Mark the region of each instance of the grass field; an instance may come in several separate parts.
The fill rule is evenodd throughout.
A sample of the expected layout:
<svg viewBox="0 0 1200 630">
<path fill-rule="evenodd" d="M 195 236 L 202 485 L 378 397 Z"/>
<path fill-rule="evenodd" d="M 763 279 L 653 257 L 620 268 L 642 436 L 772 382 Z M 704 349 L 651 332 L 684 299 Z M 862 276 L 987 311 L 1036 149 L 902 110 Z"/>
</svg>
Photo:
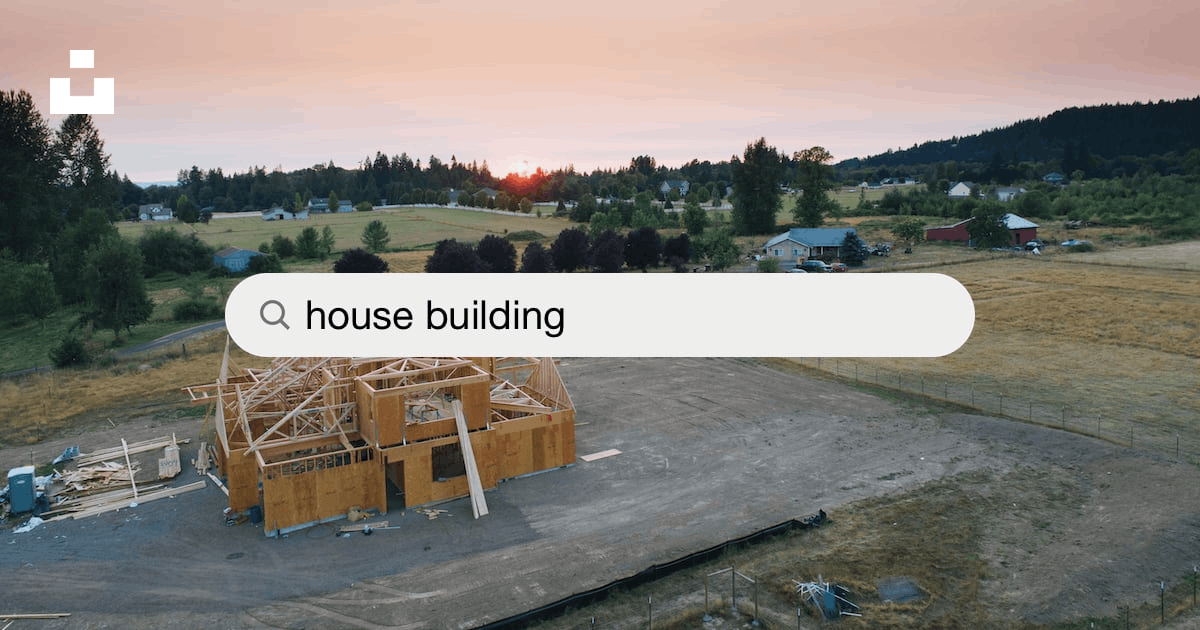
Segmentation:
<svg viewBox="0 0 1200 630">
<path fill-rule="evenodd" d="M 311 215 L 308 220 L 292 221 L 263 221 L 255 212 L 243 217 L 217 218 L 206 224 L 189 225 L 172 222 L 169 227 L 187 233 L 194 233 L 203 241 L 216 248 L 232 246 L 256 250 L 262 242 L 270 242 L 275 235 L 288 236 L 294 240 L 304 228 L 311 226 L 320 231 L 327 226 L 332 227 L 336 236 L 335 250 L 343 250 L 362 246 L 361 237 L 364 227 L 372 220 L 383 220 L 391 238 L 389 249 L 431 249 L 438 241 L 448 238 L 474 242 L 488 234 L 500 235 L 523 230 L 534 230 L 550 236 L 573 224 L 566 218 L 504 215 L 452 208 L 407 207 L 361 212 Z M 156 225 L 149 222 L 119 224 L 119 230 L 124 236 L 135 239 Z"/>
<path fill-rule="evenodd" d="M 994 413 L 1066 427 L 1125 441 L 1133 429 L 1135 441 L 1145 446 L 1151 439 L 1159 451 L 1172 452 L 1178 436 L 1183 454 L 1200 454 L 1200 397 L 1196 396 L 1200 366 L 1200 271 L 1186 269 L 1200 252 L 1200 243 L 1181 244 L 1080 253 L 1058 253 L 1041 257 L 987 253 L 965 261 L 930 262 L 913 270 L 944 273 L 960 280 L 972 295 L 976 310 L 976 326 L 965 346 L 948 356 L 928 359 L 869 359 L 819 362 L 821 371 L 836 371 L 843 377 L 972 404 Z M 955 250 L 926 245 L 917 250 L 936 250 L 948 256 Z M 816 359 L 802 361 L 803 366 L 818 367 Z"/>
</svg>

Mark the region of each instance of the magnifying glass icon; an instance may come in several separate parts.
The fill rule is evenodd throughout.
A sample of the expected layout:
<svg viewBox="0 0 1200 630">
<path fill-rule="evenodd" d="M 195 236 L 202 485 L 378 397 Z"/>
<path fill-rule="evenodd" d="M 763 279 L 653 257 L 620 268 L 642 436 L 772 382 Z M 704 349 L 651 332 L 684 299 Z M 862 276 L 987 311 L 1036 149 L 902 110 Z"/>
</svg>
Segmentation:
<svg viewBox="0 0 1200 630">
<path fill-rule="evenodd" d="M 285 311 L 283 304 L 277 300 L 272 299 L 264 302 L 260 309 L 260 317 L 265 324 L 270 325 L 282 325 L 285 329 L 290 330 L 290 326 L 284 321 Z M 278 317 L 274 319 L 269 319 L 267 315 L 267 308 L 272 305 L 278 307 Z"/>
</svg>

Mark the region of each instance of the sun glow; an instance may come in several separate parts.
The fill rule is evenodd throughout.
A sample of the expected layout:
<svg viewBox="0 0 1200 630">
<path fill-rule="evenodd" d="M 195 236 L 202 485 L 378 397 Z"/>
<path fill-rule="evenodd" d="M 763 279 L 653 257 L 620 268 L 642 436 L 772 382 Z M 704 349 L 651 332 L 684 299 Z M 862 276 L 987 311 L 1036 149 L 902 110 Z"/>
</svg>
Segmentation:
<svg viewBox="0 0 1200 630">
<path fill-rule="evenodd" d="M 513 163 L 509 168 L 509 172 L 523 178 L 527 177 L 536 171 L 536 166 L 533 165 L 527 160 L 522 159 Z"/>
</svg>

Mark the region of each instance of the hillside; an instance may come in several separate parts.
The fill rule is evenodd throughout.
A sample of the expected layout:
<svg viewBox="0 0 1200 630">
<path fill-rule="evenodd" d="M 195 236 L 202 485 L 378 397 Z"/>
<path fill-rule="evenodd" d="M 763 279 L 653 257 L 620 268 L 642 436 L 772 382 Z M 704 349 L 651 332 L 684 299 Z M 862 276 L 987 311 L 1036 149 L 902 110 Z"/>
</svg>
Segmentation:
<svg viewBox="0 0 1200 630">
<path fill-rule="evenodd" d="M 1008 126 L 973 135 L 926 142 L 911 148 L 842 162 L 839 167 L 894 167 L 947 162 L 1004 164 L 1018 162 L 1045 162 L 1061 160 L 1062 170 L 1069 172 L 1077 168 L 1087 170 L 1092 158 L 1112 159 L 1121 156 L 1145 157 L 1173 152 L 1182 154 L 1200 145 L 1200 97 L 1182 100 L 1067 108 L 1043 117 L 1020 121 Z"/>
</svg>

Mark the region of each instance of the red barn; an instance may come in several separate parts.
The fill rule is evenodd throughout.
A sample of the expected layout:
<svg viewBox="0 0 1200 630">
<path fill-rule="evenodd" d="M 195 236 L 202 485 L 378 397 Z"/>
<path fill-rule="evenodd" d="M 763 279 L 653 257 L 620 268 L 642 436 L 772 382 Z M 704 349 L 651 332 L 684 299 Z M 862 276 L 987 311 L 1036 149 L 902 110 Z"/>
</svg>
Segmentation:
<svg viewBox="0 0 1200 630">
<path fill-rule="evenodd" d="M 967 231 L 967 224 L 974 219 L 970 218 L 954 224 L 945 226 L 926 228 L 926 241 L 946 241 L 970 243 L 970 237 Z M 1013 237 L 1013 244 L 1020 245 L 1037 238 L 1037 231 L 1038 225 L 1014 214 L 1007 212 L 1002 218 Z"/>
</svg>

